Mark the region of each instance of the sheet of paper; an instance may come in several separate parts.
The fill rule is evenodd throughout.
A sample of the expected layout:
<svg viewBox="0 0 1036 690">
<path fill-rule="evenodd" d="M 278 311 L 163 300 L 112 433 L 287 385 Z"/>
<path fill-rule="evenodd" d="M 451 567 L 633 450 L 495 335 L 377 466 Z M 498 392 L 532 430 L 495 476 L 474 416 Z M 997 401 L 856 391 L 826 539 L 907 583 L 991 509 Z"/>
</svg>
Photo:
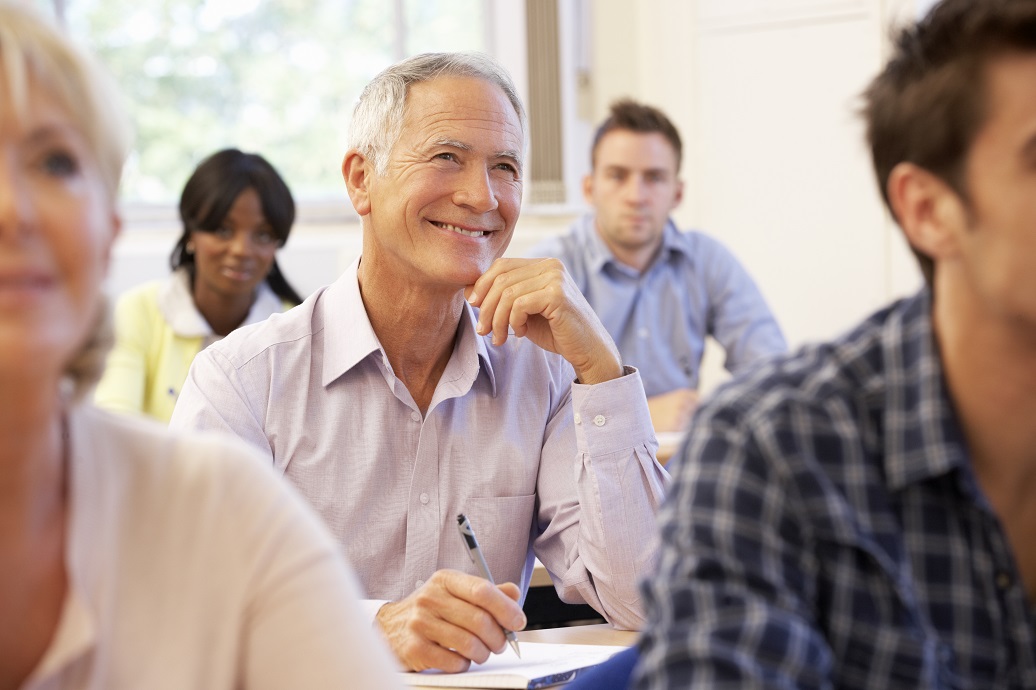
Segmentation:
<svg viewBox="0 0 1036 690">
<path fill-rule="evenodd" d="M 436 671 L 402 674 L 404 681 L 411 686 L 481 688 L 515 688 L 548 687 L 547 683 L 556 678 L 565 676 L 572 671 L 593 666 L 606 660 L 626 648 L 621 646 L 585 645 L 534 643 L 520 643 L 522 656 L 520 660 L 509 646 L 503 653 L 491 655 L 485 664 L 473 664 L 467 672 L 459 674 L 447 674 Z"/>
</svg>

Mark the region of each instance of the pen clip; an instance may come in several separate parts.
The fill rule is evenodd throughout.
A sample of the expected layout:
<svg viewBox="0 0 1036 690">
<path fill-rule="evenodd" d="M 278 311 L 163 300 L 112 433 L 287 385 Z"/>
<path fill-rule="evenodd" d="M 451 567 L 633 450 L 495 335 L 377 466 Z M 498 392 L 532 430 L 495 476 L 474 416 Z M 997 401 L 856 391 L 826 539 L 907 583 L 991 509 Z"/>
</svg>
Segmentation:
<svg viewBox="0 0 1036 690">
<path fill-rule="evenodd" d="M 478 550 L 479 546 L 471 525 L 467 517 L 463 513 L 457 516 L 459 530 L 466 543 L 469 552 L 469 556 L 474 560 L 471 554 L 472 550 Z"/>
</svg>

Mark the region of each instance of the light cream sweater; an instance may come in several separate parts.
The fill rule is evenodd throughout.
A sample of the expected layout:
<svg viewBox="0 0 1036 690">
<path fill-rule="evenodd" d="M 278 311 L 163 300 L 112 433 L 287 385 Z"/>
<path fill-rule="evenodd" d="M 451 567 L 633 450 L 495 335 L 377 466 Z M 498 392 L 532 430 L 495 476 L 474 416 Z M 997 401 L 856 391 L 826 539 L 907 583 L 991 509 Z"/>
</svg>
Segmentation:
<svg viewBox="0 0 1036 690">
<path fill-rule="evenodd" d="M 25 688 L 163 689 L 278 688 L 396 688 L 399 682 L 392 659 L 358 605 L 358 584 L 317 517 L 262 460 L 238 441 L 220 436 L 176 435 L 147 420 L 116 416 L 82 405 L 70 413 L 70 511 L 66 549 L 69 586 L 55 637 Z"/>
</svg>

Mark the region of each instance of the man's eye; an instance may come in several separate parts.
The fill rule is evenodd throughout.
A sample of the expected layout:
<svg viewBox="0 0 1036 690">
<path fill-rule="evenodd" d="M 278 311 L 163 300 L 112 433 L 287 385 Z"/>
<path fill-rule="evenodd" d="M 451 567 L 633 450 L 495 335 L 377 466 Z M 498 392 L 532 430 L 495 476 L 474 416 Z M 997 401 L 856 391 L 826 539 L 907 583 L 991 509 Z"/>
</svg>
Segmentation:
<svg viewBox="0 0 1036 690">
<path fill-rule="evenodd" d="M 443 152 L 445 153 L 440 153 L 435 156 L 435 158 L 443 160 L 455 161 L 456 159 L 455 154 L 448 152 Z"/>
<path fill-rule="evenodd" d="M 46 154 L 42 162 L 42 167 L 47 174 L 59 177 L 67 177 L 77 174 L 79 170 L 79 166 L 77 160 L 71 155 L 63 151 L 55 151 L 50 153 Z"/>
<path fill-rule="evenodd" d="M 498 169 L 507 171 L 515 175 L 519 174 L 517 168 L 513 165 L 509 163 L 501 163 L 496 166 Z"/>
</svg>

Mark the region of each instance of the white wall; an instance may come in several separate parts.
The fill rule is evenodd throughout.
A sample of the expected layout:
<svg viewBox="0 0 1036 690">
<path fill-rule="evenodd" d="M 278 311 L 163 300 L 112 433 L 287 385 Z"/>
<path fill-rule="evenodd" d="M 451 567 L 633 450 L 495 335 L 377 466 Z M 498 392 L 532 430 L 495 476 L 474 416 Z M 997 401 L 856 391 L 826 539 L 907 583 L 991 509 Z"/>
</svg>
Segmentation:
<svg viewBox="0 0 1036 690">
<path fill-rule="evenodd" d="M 703 229 L 728 244 L 757 279 L 793 345 L 834 336 L 892 299 L 919 287 L 921 278 L 894 224 L 887 217 L 873 179 L 857 110 L 859 93 L 884 63 L 888 23 L 895 17 L 912 16 L 917 7 L 907 0 L 648 0 L 632 4 L 623 0 L 599 0 L 595 5 L 595 116 L 601 119 L 612 99 L 628 95 L 660 107 L 672 116 L 685 141 L 685 201 L 675 214 L 681 225 Z M 718 379 L 718 361 L 713 354 L 702 375 L 706 389 Z"/>
</svg>

